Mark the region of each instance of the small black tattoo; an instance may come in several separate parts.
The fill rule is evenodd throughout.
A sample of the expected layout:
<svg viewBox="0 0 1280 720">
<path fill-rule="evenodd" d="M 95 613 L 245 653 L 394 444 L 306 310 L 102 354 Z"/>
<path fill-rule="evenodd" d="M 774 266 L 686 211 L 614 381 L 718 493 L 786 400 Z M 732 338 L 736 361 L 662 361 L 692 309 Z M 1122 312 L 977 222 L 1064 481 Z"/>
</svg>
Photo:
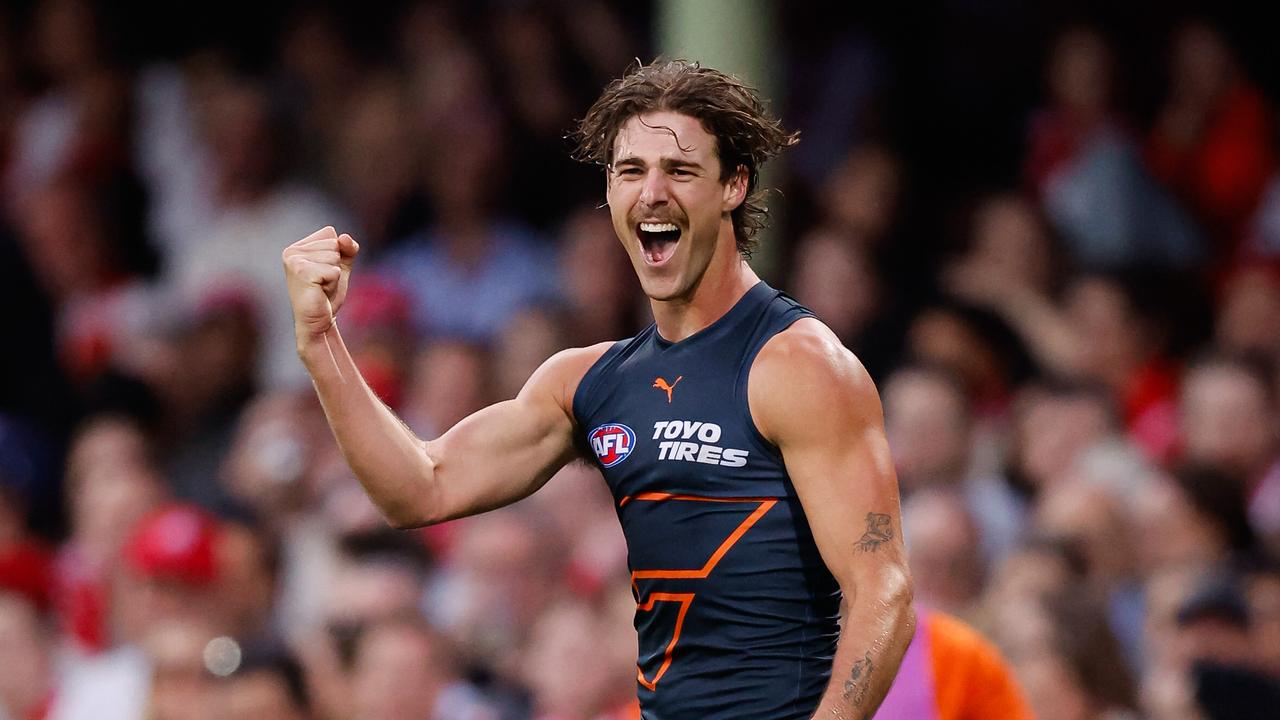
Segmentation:
<svg viewBox="0 0 1280 720">
<path fill-rule="evenodd" d="M 863 552 L 874 552 L 883 544 L 891 540 L 894 536 L 889 515 L 876 513 L 868 513 L 866 517 L 867 529 L 856 544 L 857 549 Z"/>
<path fill-rule="evenodd" d="M 868 651 L 863 659 L 855 662 L 851 668 L 849 678 L 844 682 L 842 697 L 846 702 L 852 701 L 854 707 L 861 706 L 870 688 L 870 676 L 875 666 Z"/>
</svg>

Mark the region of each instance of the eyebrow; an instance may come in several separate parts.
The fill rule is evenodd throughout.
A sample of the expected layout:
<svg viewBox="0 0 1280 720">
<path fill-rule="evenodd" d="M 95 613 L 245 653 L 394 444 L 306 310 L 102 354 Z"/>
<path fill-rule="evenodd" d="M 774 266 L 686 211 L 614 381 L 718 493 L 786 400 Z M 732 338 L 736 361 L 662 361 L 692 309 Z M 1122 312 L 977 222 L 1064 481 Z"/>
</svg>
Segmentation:
<svg viewBox="0 0 1280 720">
<path fill-rule="evenodd" d="M 676 158 L 664 158 L 660 160 L 659 165 L 665 169 L 684 168 L 695 168 L 699 170 L 704 170 L 703 166 L 696 162 L 689 161 Z M 613 166 L 634 165 L 643 167 L 648 164 L 639 157 L 632 156 L 612 162 Z"/>
</svg>

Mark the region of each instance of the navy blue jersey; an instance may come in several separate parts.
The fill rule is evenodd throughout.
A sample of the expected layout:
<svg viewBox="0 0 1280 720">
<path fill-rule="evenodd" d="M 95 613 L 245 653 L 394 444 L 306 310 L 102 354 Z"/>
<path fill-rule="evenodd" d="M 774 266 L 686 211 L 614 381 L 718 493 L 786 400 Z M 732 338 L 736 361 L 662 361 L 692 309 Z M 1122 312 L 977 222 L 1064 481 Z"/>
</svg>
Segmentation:
<svg viewBox="0 0 1280 720">
<path fill-rule="evenodd" d="M 681 342 L 667 342 L 652 325 L 634 338 L 613 344 L 582 378 L 572 405 L 577 424 L 611 489 L 627 541 L 639 640 L 638 679 L 642 716 L 648 720 L 683 718 L 810 718 L 827 684 L 838 633 L 839 587 L 820 556 L 778 449 L 755 428 L 748 406 L 748 375 L 755 356 L 768 339 L 811 312 L 761 281 L 718 321 Z"/>
</svg>

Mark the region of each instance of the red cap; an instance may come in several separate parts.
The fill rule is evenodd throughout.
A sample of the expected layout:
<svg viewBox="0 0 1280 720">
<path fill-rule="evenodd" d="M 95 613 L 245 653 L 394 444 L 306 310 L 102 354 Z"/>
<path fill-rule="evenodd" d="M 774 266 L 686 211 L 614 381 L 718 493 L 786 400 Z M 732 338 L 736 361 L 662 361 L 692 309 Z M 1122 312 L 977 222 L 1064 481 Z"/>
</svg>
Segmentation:
<svg viewBox="0 0 1280 720">
<path fill-rule="evenodd" d="M 217 575 L 215 549 L 218 533 L 217 520 L 197 507 L 171 503 L 144 518 L 132 532 L 124 548 L 124 558 L 131 568 L 148 577 L 173 579 L 193 585 L 204 585 L 213 582 Z"/>
</svg>

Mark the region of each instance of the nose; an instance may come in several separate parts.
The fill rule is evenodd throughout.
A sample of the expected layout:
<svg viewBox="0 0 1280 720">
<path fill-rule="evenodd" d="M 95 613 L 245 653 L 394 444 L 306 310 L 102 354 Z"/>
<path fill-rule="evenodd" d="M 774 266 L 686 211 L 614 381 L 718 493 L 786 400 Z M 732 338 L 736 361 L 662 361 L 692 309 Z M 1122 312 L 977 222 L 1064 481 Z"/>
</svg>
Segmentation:
<svg viewBox="0 0 1280 720">
<path fill-rule="evenodd" d="M 666 174 L 659 168 L 652 168 L 646 173 L 639 198 L 639 202 L 643 205 L 650 208 L 667 204 L 669 197 L 667 183 L 668 179 Z"/>
</svg>

